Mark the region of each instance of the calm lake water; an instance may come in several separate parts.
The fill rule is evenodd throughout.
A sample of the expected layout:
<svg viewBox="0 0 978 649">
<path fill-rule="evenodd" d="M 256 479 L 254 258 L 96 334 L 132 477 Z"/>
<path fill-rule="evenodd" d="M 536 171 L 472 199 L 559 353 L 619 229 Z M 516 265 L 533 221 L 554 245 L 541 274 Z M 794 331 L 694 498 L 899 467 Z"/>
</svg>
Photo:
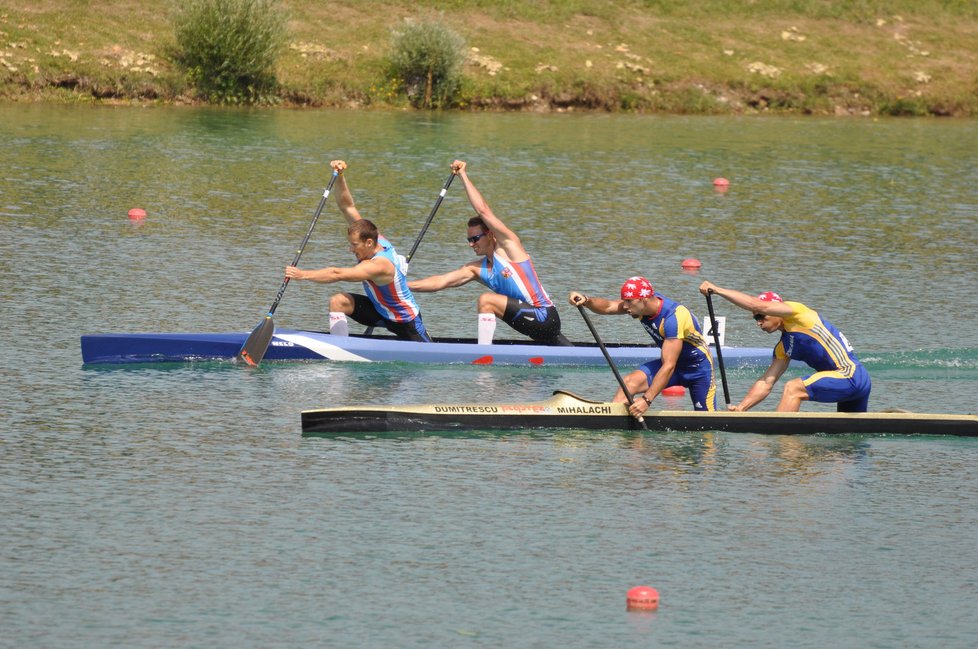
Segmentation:
<svg viewBox="0 0 978 649">
<path fill-rule="evenodd" d="M 773 437 L 727 434 L 614 434 L 577 431 L 342 439 L 301 438 L 299 411 L 321 406 L 480 400 L 540 400 L 559 387 L 598 399 L 614 393 L 614 377 L 604 369 L 265 363 L 257 372 L 223 363 L 107 368 L 81 365 L 79 335 L 100 331 L 250 331 L 269 307 L 329 179 L 328 160 L 344 157 L 358 206 L 406 253 L 434 203 L 453 158 L 462 158 L 494 209 L 521 235 L 559 306 L 573 288 L 610 296 L 630 274 L 648 275 L 660 291 L 706 313 L 697 285 L 704 278 L 752 292 L 771 289 L 820 310 L 844 331 L 874 375 L 872 407 L 973 414 L 978 386 L 978 122 L 563 115 L 431 115 L 314 111 L 1 105 L 0 112 L 0 263 L 5 321 L 0 443 L 0 646 L 19 647 L 786 647 L 973 647 L 978 630 L 978 440 L 931 437 Z M 455 184 L 411 262 L 414 278 L 451 269 L 472 258 L 462 237 L 471 208 Z M 435 335 L 475 335 L 475 287 L 420 296 L 428 329 Z M 289 287 L 274 319 L 280 327 L 322 328 L 331 287 L 299 283 Z M 332 198 L 302 258 L 305 267 L 350 264 L 344 229 Z M 746 315 L 720 303 L 730 345 L 773 346 Z M 663 604 L 655 614 L 626 613 L 625 593 L 640 583 L 658 588 Z M 643 341 L 644 332 L 628 318 L 594 318 L 606 340 Z M 565 330 L 573 340 L 590 337 L 575 311 L 565 307 Z M 738 399 L 761 370 L 742 369 L 728 376 Z M 704 262 L 699 276 L 683 274 L 678 263 L 687 256 Z M 129 222 L 131 207 L 147 209 L 145 222 Z M 687 408 L 686 398 L 663 398 L 663 407 Z M 718 175 L 732 181 L 725 194 L 711 186 Z"/>
</svg>

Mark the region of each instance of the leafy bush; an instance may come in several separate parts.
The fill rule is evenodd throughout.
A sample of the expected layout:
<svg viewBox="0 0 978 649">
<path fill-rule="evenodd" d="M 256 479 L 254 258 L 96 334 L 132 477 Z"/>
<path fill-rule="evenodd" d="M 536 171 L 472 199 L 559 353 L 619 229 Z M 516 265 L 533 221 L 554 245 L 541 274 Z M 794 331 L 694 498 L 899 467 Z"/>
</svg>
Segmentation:
<svg viewBox="0 0 978 649">
<path fill-rule="evenodd" d="M 275 0 L 180 0 L 173 17 L 173 23 L 177 45 L 176 60 L 187 69 L 188 81 L 210 102 L 231 104 L 246 103 L 266 103 L 274 100 L 273 93 L 277 85 L 274 68 L 278 56 L 287 38 L 286 16 Z"/>
<path fill-rule="evenodd" d="M 411 104 L 418 108 L 439 108 L 451 105 L 460 87 L 462 74 L 462 67 L 465 57 L 463 38 L 440 21 L 428 22 L 409 22 L 400 30 L 392 31 L 390 63 L 391 69 L 391 78 L 400 80 Z"/>
</svg>

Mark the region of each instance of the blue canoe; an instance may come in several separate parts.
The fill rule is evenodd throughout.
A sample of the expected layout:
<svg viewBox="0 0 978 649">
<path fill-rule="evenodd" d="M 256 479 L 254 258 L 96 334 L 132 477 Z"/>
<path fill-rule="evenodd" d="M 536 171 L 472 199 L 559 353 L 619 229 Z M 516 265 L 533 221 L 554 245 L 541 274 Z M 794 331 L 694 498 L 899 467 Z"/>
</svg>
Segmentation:
<svg viewBox="0 0 978 649">
<path fill-rule="evenodd" d="M 491 345 L 478 345 L 474 339 L 440 338 L 429 344 L 399 340 L 391 336 L 352 335 L 343 337 L 316 331 L 277 329 L 265 356 L 264 361 L 304 361 L 402 362 L 440 364 L 578 366 L 607 365 L 599 347 L 593 343 L 576 343 L 572 346 L 547 346 L 528 340 L 497 340 Z M 82 359 L 85 364 L 110 364 L 231 360 L 235 358 L 250 333 L 249 331 L 224 333 L 106 333 L 81 336 Z M 726 367 L 767 366 L 772 356 L 771 348 L 744 348 L 723 346 L 722 353 Z M 632 367 L 659 356 L 659 348 L 643 345 L 607 344 L 608 353 L 623 367 Z"/>
</svg>

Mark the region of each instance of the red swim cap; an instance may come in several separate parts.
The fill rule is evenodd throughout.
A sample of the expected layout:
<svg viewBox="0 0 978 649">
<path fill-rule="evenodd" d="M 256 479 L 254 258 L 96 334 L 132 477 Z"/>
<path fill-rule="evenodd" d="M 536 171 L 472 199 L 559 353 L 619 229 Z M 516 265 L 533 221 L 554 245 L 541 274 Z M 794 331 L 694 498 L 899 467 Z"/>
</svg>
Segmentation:
<svg viewBox="0 0 978 649">
<path fill-rule="evenodd" d="M 651 283 L 644 277 L 637 276 L 629 278 L 622 286 L 620 293 L 621 299 L 626 300 L 651 298 L 654 294 L 654 289 Z"/>
<path fill-rule="evenodd" d="M 767 291 L 757 296 L 757 299 L 764 301 L 775 302 L 783 302 L 783 301 L 780 295 L 776 293 L 771 291 Z"/>
</svg>

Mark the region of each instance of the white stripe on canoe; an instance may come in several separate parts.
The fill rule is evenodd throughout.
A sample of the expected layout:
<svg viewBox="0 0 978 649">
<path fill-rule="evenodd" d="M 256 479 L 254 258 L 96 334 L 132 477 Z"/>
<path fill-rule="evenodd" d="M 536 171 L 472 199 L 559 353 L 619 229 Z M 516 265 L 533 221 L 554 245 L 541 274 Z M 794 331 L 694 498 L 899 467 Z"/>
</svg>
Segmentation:
<svg viewBox="0 0 978 649">
<path fill-rule="evenodd" d="M 372 362 L 370 359 L 350 352 L 337 346 L 305 335 L 297 334 L 282 334 L 276 333 L 274 337 L 308 349 L 316 353 L 329 360 L 340 361 Z"/>
</svg>

